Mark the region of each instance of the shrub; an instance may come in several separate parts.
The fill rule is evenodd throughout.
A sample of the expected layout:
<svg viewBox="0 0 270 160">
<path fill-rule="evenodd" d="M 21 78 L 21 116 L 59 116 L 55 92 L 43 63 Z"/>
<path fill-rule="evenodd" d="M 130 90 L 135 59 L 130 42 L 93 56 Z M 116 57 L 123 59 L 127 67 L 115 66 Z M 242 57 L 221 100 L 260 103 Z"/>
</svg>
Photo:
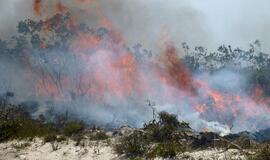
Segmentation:
<svg viewBox="0 0 270 160">
<path fill-rule="evenodd" d="M 151 159 L 157 157 L 161 157 L 170 158 L 175 157 L 178 153 L 182 153 L 186 150 L 186 146 L 180 143 L 178 134 L 180 127 L 186 127 L 189 125 L 186 123 L 180 123 L 177 118 L 176 115 L 170 114 L 166 112 L 159 112 L 159 120 L 154 120 L 144 125 L 143 131 L 135 131 L 131 134 L 127 136 L 122 137 L 117 145 L 115 145 L 115 151 L 119 154 L 124 154 L 129 157 L 145 157 Z"/>
<path fill-rule="evenodd" d="M 263 149 L 258 150 L 256 154 L 251 156 L 250 155 L 248 159 L 251 160 L 270 160 L 270 146 L 269 144 L 267 145 L 262 148 Z"/>
<path fill-rule="evenodd" d="M 66 123 L 64 129 L 63 128 L 64 135 L 69 136 L 73 136 L 71 135 L 77 134 L 84 130 L 85 129 L 85 125 L 82 121 L 78 122 L 80 121 L 70 121 Z"/>
<path fill-rule="evenodd" d="M 77 146 L 81 145 L 82 140 L 86 138 L 81 134 L 75 134 L 75 136 L 74 134 L 72 138 L 75 142 L 75 146 Z M 84 145 L 84 144 L 83 143 L 83 145 Z"/>
<path fill-rule="evenodd" d="M 242 136 L 241 136 L 238 141 L 237 144 L 240 144 L 238 145 L 242 147 L 240 148 L 247 149 L 248 149 L 252 147 L 251 141 L 248 137 Z"/>
<path fill-rule="evenodd" d="M 32 119 L 32 118 L 28 112 L 24 108 L 8 104 L 6 108 L 0 105 L 0 142 L 15 139 L 31 139 L 35 137 L 43 137 L 49 134 L 57 132 L 53 124 L 46 124 L 43 122 L 39 120 Z"/>
<path fill-rule="evenodd" d="M 48 126 L 44 124 L 39 121 L 30 119 L 26 119 L 22 118 L 22 119 L 17 118 L 19 119 L 9 120 L 0 120 L 0 141 L 4 141 L 14 139 L 22 139 L 38 137 L 42 137 L 52 132 L 54 132 L 54 130 Z"/>
<path fill-rule="evenodd" d="M 149 143 L 148 142 L 145 135 L 140 131 L 134 131 L 131 135 L 123 137 L 119 140 L 119 143 L 115 145 L 114 150 L 115 148 L 116 153 L 120 154 L 124 154 L 129 157 L 134 157 L 143 156 L 147 150 L 148 148 Z"/>
<path fill-rule="evenodd" d="M 154 120 L 149 123 L 144 125 L 144 130 L 148 133 L 148 137 L 151 141 L 158 142 L 164 142 L 169 141 L 175 138 L 174 136 L 173 136 L 175 132 L 177 132 L 181 125 L 176 116 L 177 115 L 166 113 L 168 112 L 160 112 L 159 115 L 159 121 Z"/>
<path fill-rule="evenodd" d="M 57 136 L 54 134 L 49 134 L 45 136 L 44 139 L 44 143 L 51 142 L 53 142 L 57 140 Z"/>
<path fill-rule="evenodd" d="M 109 138 L 104 131 L 99 131 L 92 133 L 89 138 L 91 139 L 89 140 L 105 140 Z"/>
<path fill-rule="evenodd" d="M 167 158 L 171 158 L 175 157 L 178 153 L 184 153 L 182 152 L 186 151 L 186 147 L 184 145 L 177 141 L 170 141 L 168 142 L 160 143 L 154 146 L 152 150 L 147 154 L 147 158 L 151 159 L 157 157 Z"/>
</svg>

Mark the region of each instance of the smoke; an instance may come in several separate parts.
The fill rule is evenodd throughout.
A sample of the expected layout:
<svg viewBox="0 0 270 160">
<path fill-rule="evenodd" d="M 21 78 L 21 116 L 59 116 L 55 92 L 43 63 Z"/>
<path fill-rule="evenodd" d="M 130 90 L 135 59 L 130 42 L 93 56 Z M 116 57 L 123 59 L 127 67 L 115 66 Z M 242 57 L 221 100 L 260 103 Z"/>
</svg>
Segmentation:
<svg viewBox="0 0 270 160">
<path fill-rule="evenodd" d="M 213 48 L 219 44 L 230 44 L 235 47 L 246 48 L 248 44 L 256 39 L 260 40 L 262 43 L 263 51 L 269 51 L 270 47 L 269 40 L 269 36 L 267 28 L 269 28 L 270 23 L 269 22 L 270 18 L 269 5 L 270 2 L 266 0 L 259 1 L 249 0 L 240 0 L 236 1 L 230 0 L 223 0 L 219 1 L 209 0 L 202 1 L 196 0 L 191 2 L 193 7 L 201 12 L 205 17 L 205 26 L 208 32 L 207 33 L 211 34 L 212 39 L 215 41 L 210 48 Z"/>
<path fill-rule="evenodd" d="M 246 130 L 255 131 L 269 126 L 269 108 L 265 99 L 261 99 L 262 94 L 260 88 L 257 89 L 257 95 L 246 95 L 245 90 L 247 84 L 245 75 L 229 70 L 221 70 L 213 74 L 207 73 L 192 74 L 181 62 L 181 50 L 178 43 L 186 40 L 194 45 L 208 45 L 214 39 L 207 29 L 203 12 L 200 11 L 188 1 L 156 1 L 150 0 L 146 2 L 142 0 L 134 1 L 124 1 L 116 0 L 112 1 L 74 0 L 66 2 L 62 1 L 38 0 L 30 4 L 25 1 L 12 1 L 8 3 L 9 9 L 18 8 L 13 14 L 19 19 L 23 16 L 39 20 L 45 19 L 41 30 L 46 33 L 39 45 L 39 49 L 34 49 L 27 52 L 26 62 L 17 62 L 16 60 L 0 59 L 1 75 L 8 75 L 0 79 L 2 83 L 8 81 L 14 89 L 1 88 L 2 93 L 9 90 L 13 91 L 21 97 L 18 101 L 24 99 L 32 99 L 40 101 L 42 105 L 38 113 L 44 113 L 51 107 L 59 113 L 69 112 L 72 116 L 78 117 L 90 123 L 106 125 L 107 124 L 118 126 L 125 123 L 139 127 L 145 122 L 153 118 L 153 110 L 160 111 L 164 110 L 178 115 L 179 119 L 189 121 L 194 129 L 215 131 L 224 134 Z M 67 23 L 61 24 L 76 33 L 69 40 L 67 49 L 46 49 L 51 45 L 46 42 L 52 29 L 49 17 L 57 13 L 67 12 L 71 12 L 71 16 Z M 76 28 L 81 21 L 94 28 L 105 27 L 98 29 L 94 29 L 89 32 L 82 32 Z M 12 35 L 15 22 L 9 22 L 3 29 L 7 31 L 8 35 Z M 144 47 L 149 48 L 154 52 L 143 50 L 138 45 L 132 49 L 127 49 L 126 46 L 131 46 L 140 41 Z M 4 15 L 10 13 L 5 10 Z M 33 13 L 28 17 L 30 11 Z"/>
<path fill-rule="evenodd" d="M 33 83 L 30 77 L 28 77 L 28 72 L 25 67 L 16 61 L 12 60 L 11 58 L 0 55 L 0 96 L 7 92 L 11 92 L 16 93 L 16 101 L 14 101 L 14 103 L 18 103 L 19 102 L 24 101 L 27 99 L 31 99 L 36 98 L 32 96 L 34 91 L 31 87 Z"/>
<path fill-rule="evenodd" d="M 96 1 L 82 1 L 79 5 L 77 0 L 64 1 L 59 1 L 75 10 L 78 12 L 77 17 L 85 20 L 92 24 L 95 16 L 87 14 L 82 14 L 82 10 L 94 10 L 91 5 L 99 6 L 100 10 L 111 19 L 113 23 L 124 35 L 127 39 L 129 46 L 139 42 L 148 48 L 154 51 L 162 29 L 166 28 L 172 36 L 173 40 L 177 43 L 177 47 L 183 42 L 187 42 L 192 46 L 202 45 L 214 51 L 219 44 L 230 44 L 236 47 L 246 48 L 252 42 L 257 39 L 261 41 L 264 52 L 270 49 L 268 30 L 270 23 L 269 1 L 263 0 L 258 2 L 253 0 L 241 0 L 237 1 L 229 0 L 223 0 L 219 1 L 209 0 L 202 1 L 198 0 L 193 1 L 181 0 L 171 0 L 167 1 L 159 0 L 151 0 L 147 1 L 139 0 L 116 0 L 108 1 L 104 0 Z M 1 2 L 1 12 L 0 21 L 2 25 L 0 27 L 0 35 L 6 37 L 15 33 L 16 25 L 19 20 L 33 17 L 32 2 L 25 0 L 11 0 Z M 41 12 L 53 13 L 48 4 Z M 43 0 L 43 3 L 57 3 L 58 1 Z"/>
</svg>

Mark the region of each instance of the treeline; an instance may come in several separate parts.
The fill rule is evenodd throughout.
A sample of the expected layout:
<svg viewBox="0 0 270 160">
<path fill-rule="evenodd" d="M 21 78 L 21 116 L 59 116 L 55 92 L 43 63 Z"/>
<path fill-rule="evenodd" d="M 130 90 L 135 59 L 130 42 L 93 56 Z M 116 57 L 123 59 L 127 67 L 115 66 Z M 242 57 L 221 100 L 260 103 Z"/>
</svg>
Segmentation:
<svg viewBox="0 0 270 160">
<path fill-rule="evenodd" d="M 63 14 L 57 14 L 46 20 L 35 21 L 30 19 L 18 22 L 17 29 L 18 33 L 14 33 L 14 36 L 9 40 L 0 40 L 0 57 L 9 57 L 15 61 L 32 67 L 32 71 L 38 73 L 39 76 L 46 75 L 50 75 L 58 89 L 61 93 L 62 87 L 61 80 L 65 75 L 72 76 L 75 69 L 79 70 L 82 68 L 75 68 L 80 66 L 73 54 L 70 47 L 72 39 L 81 33 L 85 33 L 93 35 L 99 39 L 105 38 L 111 32 L 107 29 L 102 27 L 95 29 L 83 24 L 72 25 L 72 19 L 70 13 Z M 201 72 L 215 72 L 222 69 L 227 69 L 234 70 L 239 73 L 243 73 L 248 76 L 249 89 L 257 85 L 261 86 L 266 95 L 270 95 L 270 77 L 269 73 L 270 59 L 269 54 L 261 52 L 261 42 L 257 40 L 251 44 L 248 50 L 244 50 L 230 46 L 222 45 L 218 48 L 216 52 L 210 52 L 202 46 L 199 46 L 192 49 L 186 43 L 182 43 L 182 47 L 186 54 L 182 59 L 185 65 L 194 73 Z M 129 50 L 139 59 L 144 58 L 151 58 L 152 53 L 148 50 L 142 50 L 142 45 L 138 44 Z"/>
</svg>

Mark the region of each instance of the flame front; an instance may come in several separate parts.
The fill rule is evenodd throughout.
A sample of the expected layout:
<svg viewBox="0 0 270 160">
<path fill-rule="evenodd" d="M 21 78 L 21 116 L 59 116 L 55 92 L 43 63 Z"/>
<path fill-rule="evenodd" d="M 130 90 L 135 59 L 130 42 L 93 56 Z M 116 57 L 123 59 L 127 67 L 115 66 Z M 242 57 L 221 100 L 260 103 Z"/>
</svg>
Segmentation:
<svg viewBox="0 0 270 160">
<path fill-rule="evenodd" d="M 69 40 L 68 50 L 57 53 L 44 53 L 50 57 L 51 65 L 55 66 L 66 72 L 61 74 L 56 71 L 50 72 L 44 67 L 36 68 L 33 61 L 30 57 L 27 62 L 31 64 L 29 67 L 31 75 L 36 81 L 35 85 L 36 93 L 39 97 L 48 97 L 52 98 L 56 101 L 72 101 L 78 97 L 83 96 L 89 98 L 89 108 L 93 103 L 101 105 L 108 104 L 121 104 L 133 103 L 132 99 L 142 103 L 145 99 L 150 98 L 158 104 L 157 108 L 170 104 L 180 115 L 185 114 L 199 114 L 199 118 L 209 122 L 217 122 L 229 128 L 237 127 L 242 129 L 255 130 L 260 129 L 262 122 L 260 116 L 264 116 L 270 113 L 269 102 L 269 98 L 264 96 L 263 92 L 258 85 L 250 95 L 232 92 L 227 93 L 212 87 L 208 82 L 200 79 L 193 75 L 182 63 L 177 50 L 173 45 L 166 45 L 162 51 L 151 59 L 141 60 L 134 55 L 131 51 L 127 49 L 125 39 L 113 24 L 106 16 L 102 15 L 101 10 L 96 6 L 95 14 L 99 16 L 100 23 L 104 28 L 85 32 L 79 29 L 80 25 L 73 16 L 64 24 L 60 24 L 56 25 L 48 19 L 42 23 L 42 31 L 45 40 L 52 32 L 52 27 L 56 27 L 66 26 L 74 33 Z M 33 6 L 35 14 L 41 17 L 43 9 L 41 0 L 35 0 Z M 67 6 L 59 2 L 55 4 L 55 13 L 61 13 L 71 10 Z M 86 3 L 93 4 L 95 0 L 77 0 L 73 3 Z M 45 50 L 50 44 L 42 41 L 39 47 Z M 207 126 L 202 126 L 198 129 L 210 131 L 215 128 Z M 263 123 L 264 126 L 270 127 L 270 120 L 266 119 Z M 69 51 L 69 59 L 62 55 Z M 131 107 L 136 108 L 136 104 Z M 188 112 L 186 107 L 183 106 L 188 106 Z"/>
</svg>

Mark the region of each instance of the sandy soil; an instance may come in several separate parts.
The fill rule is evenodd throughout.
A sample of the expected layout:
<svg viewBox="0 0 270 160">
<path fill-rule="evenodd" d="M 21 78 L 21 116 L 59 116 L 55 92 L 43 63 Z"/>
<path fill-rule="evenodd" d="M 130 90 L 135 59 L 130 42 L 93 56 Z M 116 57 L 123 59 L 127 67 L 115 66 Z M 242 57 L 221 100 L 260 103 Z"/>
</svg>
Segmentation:
<svg viewBox="0 0 270 160">
<path fill-rule="evenodd" d="M 62 142 L 49 143 L 45 143 L 45 145 L 41 139 L 35 139 L 31 142 L 25 141 L 13 141 L 5 143 L 0 143 L 0 160 L 123 160 L 127 158 L 115 154 L 111 146 L 111 140 L 101 141 L 89 141 L 85 140 L 80 143 L 80 145 L 76 146 L 74 141 L 70 140 Z M 218 150 L 210 149 L 208 150 L 198 151 L 190 153 L 186 153 L 179 155 L 177 159 L 184 160 L 230 160 L 234 159 L 241 160 L 245 160 L 245 157 L 240 155 L 237 150 L 230 150 L 226 152 L 222 152 Z M 162 158 L 156 158 L 156 160 L 162 160 Z"/>
</svg>

